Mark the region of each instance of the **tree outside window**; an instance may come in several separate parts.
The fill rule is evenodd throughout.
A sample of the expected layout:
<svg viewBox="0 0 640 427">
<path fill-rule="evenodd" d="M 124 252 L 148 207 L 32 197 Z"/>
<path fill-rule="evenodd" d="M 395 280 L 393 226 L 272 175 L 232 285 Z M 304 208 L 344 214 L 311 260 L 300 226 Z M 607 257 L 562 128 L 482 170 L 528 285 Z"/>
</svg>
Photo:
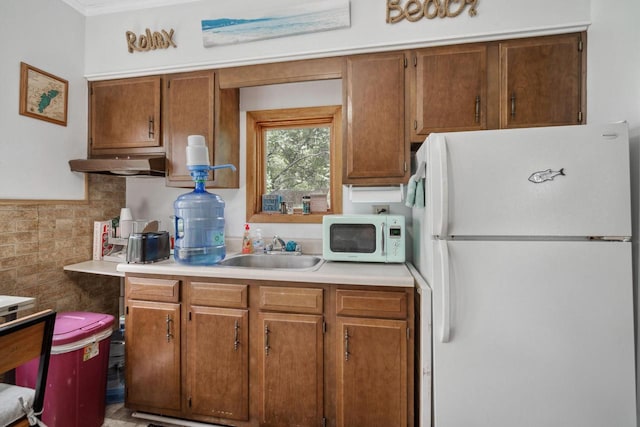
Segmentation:
<svg viewBox="0 0 640 427">
<path fill-rule="evenodd" d="M 329 126 L 265 130 L 266 154 L 266 193 L 281 195 L 289 207 L 299 209 L 302 205 L 302 199 L 303 195 L 320 194 L 328 194 L 330 189 L 330 139 L 331 135 Z"/>
</svg>

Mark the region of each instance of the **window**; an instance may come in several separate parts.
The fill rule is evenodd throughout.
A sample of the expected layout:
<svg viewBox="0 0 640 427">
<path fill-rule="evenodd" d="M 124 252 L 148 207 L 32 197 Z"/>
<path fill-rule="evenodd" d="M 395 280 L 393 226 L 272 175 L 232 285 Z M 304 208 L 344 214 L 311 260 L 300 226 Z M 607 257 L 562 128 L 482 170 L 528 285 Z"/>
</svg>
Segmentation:
<svg viewBox="0 0 640 427">
<path fill-rule="evenodd" d="M 278 222 L 321 223 L 323 214 L 330 213 L 341 213 L 342 206 L 341 120 L 341 106 L 298 108 L 247 112 L 247 222 Z M 289 209 L 287 214 L 276 212 L 263 212 L 262 195 L 280 196 Z M 327 212 L 313 211 L 309 214 L 302 214 L 302 196 L 311 196 L 313 208 L 326 199 Z"/>
</svg>

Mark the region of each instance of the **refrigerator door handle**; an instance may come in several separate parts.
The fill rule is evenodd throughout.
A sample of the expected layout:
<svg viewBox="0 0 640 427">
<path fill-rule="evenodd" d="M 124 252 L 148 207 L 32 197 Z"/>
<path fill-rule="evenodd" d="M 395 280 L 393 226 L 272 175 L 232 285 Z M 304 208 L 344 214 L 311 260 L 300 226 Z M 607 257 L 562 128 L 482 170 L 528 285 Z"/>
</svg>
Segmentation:
<svg viewBox="0 0 640 427">
<path fill-rule="evenodd" d="M 440 251 L 440 263 L 442 279 L 441 281 L 442 285 L 442 327 L 441 331 L 440 342 L 447 343 L 450 341 L 450 333 L 451 329 L 450 318 L 450 281 L 449 260 L 448 243 L 444 240 L 439 240 Z"/>
<path fill-rule="evenodd" d="M 443 137 L 438 139 L 440 175 L 439 179 L 440 187 L 440 225 L 438 228 L 438 236 L 446 236 L 447 232 L 448 218 L 448 173 L 447 150 L 446 139 Z"/>
</svg>

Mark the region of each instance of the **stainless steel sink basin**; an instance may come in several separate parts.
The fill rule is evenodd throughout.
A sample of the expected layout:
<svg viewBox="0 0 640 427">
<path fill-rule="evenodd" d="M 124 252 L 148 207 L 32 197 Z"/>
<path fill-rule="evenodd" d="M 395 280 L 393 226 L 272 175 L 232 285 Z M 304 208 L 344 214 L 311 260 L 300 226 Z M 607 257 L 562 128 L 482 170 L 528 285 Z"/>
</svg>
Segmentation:
<svg viewBox="0 0 640 427">
<path fill-rule="evenodd" d="M 320 267 L 324 261 L 322 257 L 311 255 L 300 255 L 294 256 L 290 255 L 250 254 L 238 255 L 225 259 L 219 263 L 220 266 L 237 267 L 264 269 L 285 269 L 308 270 L 314 270 Z"/>
</svg>

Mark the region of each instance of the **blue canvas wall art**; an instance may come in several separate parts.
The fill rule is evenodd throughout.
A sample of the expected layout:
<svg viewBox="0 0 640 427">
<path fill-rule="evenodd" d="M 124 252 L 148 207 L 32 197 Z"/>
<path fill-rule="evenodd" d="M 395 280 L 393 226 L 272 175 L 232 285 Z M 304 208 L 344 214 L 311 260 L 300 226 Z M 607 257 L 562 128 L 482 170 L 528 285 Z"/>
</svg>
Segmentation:
<svg viewBox="0 0 640 427">
<path fill-rule="evenodd" d="M 348 0 L 327 0 L 306 2 L 292 1 L 290 6 L 262 12 L 251 17 L 243 16 L 201 20 L 203 44 L 206 47 L 247 42 L 299 34 L 331 30 L 350 26 L 350 9 Z"/>
</svg>

